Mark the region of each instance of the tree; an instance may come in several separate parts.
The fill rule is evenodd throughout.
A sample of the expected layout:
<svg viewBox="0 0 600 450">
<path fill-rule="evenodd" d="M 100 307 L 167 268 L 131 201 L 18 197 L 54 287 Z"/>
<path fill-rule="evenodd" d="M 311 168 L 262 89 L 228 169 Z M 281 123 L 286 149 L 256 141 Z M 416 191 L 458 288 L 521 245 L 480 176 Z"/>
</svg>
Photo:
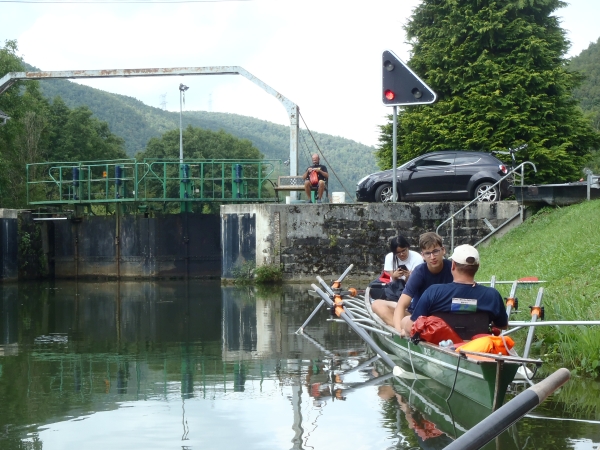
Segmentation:
<svg viewBox="0 0 600 450">
<path fill-rule="evenodd" d="M 89 161 L 123 159 L 127 157 L 124 148 L 124 140 L 110 132 L 108 124 L 95 118 L 91 110 L 84 105 L 71 110 L 65 105 L 61 98 L 57 96 L 50 108 L 50 142 L 49 159 L 53 161 Z"/>
<path fill-rule="evenodd" d="M 47 102 L 40 93 L 38 83 L 34 81 L 22 81 L 16 83 L 0 96 L 0 109 L 7 113 L 11 118 L 6 125 L 0 127 L 0 206 L 5 207 L 24 207 L 26 203 L 25 179 L 26 175 L 25 167 L 26 163 L 42 161 L 45 153 L 45 135 L 47 108 Z M 24 71 L 22 59 L 17 56 L 17 41 L 6 41 L 4 47 L 0 49 L 0 77 L 9 72 Z"/>
<path fill-rule="evenodd" d="M 222 130 L 217 132 L 189 125 L 183 132 L 184 152 L 185 159 L 262 159 L 263 155 L 257 150 L 248 139 L 239 139 Z M 162 158 L 179 159 L 180 131 L 176 129 L 165 132 L 160 138 L 150 138 L 145 151 L 138 154 L 138 158 Z"/>
<path fill-rule="evenodd" d="M 595 43 L 591 43 L 587 49 L 581 52 L 581 54 L 571 59 L 570 64 L 571 68 L 578 71 L 584 76 L 584 80 L 578 88 L 574 90 L 573 94 L 576 100 L 578 100 L 583 111 L 590 119 L 595 130 L 600 132 L 600 39 Z"/>
<path fill-rule="evenodd" d="M 246 139 L 239 139 L 222 130 L 217 132 L 205 129 L 189 126 L 183 131 L 184 157 L 185 161 L 197 161 L 219 159 L 240 160 L 262 160 L 264 155 Z M 151 138 L 145 152 L 141 152 L 136 155 L 138 160 L 153 159 L 177 161 L 177 164 L 167 165 L 163 174 L 162 164 L 152 166 L 152 173 L 167 176 L 169 180 L 167 184 L 167 196 L 173 198 L 179 197 L 178 165 L 180 138 L 178 129 L 165 132 L 160 138 Z M 229 180 L 225 184 L 224 192 L 222 186 L 223 175 L 219 164 L 207 164 L 202 167 L 203 187 L 203 196 L 218 198 L 223 194 L 228 197 L 232 195 Z M 257 175 L 257 166 L 248 164 L 244 169 L 244 179 L 255 179 Z M 211 203 L 202 209 L 206 212 L 218 212 L 219 204 Z M 147 184 L 158 196 L 162 185 L 154 184 L 150 180 Z M 248 188 L 248 196 L 253 197 L 258 195 L 257 188 L 253 183 Z M 226 179 L 232 176 L 230 172 L 232 164 L 227 167 Z M 192 176 L 199 176 L 199 172 Z M 200 170 L 196 168 L 192 170 Z"/>
<path fill-rule="evenodd" d="M 558 19 L 551 14 L 564 4 L 558 0 L 424 0 L 415 10 L 405 28 L 412 47 L 412 55 L 409 64 L 438 94 L 439 101 L 432 105 L 411 107 L 400 112 L 398 136 L 399 160 L 406 161 L 429 151 L 457 149 L 493 151 L 528 143 L 528 149 L 519 154 L 520 159 L 534 161 L 538 170 L 535 182 L 568 181 L 580 178 L 582 168 L 592 149 L 600 147 L 600 137 L 591 127 L 571 95 L 573 90 L 581 81 L 581 75 L 570 71 L 564 57 L 568 44 Z M 380 145 L 376 155 L 381 168 L 391 167 L 391 127 L 389 123 L 381 126 Z"/>
<path fill-rule="evenodd" d="M 40 90 L 38 81 L 18 81 L 0 96 L 0 109 L 12 118 L 0 130 L 0 206 L 16 208 L 27 206 L 27 180 L 36 179 L 36 167 L 31 167 L 28 175 L 26 168 L 28 164 L 50 161 L 87 161 L 126 158 L 123 139 L 111 133 L 107 123 L 94 118 L 90 109 L 84 106 L 70 110 L 59 97 L 51 105 L 43 96 Z M 17 54 L 17 41 L 6 41 L 4 47 L 0 48 L 0 77 L 9 72 L 20 72 L 26 70 L 23 61 Z M 42 188 L 37 194 L 37 198 L 44 193 Z"/>
</svg>

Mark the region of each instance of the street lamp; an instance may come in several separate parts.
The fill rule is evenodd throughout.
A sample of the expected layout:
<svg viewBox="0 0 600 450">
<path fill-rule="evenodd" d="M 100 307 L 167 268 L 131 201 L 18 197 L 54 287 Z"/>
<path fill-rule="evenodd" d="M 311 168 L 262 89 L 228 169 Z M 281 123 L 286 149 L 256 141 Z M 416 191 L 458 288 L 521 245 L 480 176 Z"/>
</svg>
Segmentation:
<svg viewBox="0 0 600 450">
<path fill-rule="evenodd" d="M 184 85 L 181 83 L 179 87 L 180 95 L 180 164 L 183 164 L 183 149 L 182 128 L 182 108 L 184 100 L 185 93 L 189 88 L 190 87 Z"/>
</svg>

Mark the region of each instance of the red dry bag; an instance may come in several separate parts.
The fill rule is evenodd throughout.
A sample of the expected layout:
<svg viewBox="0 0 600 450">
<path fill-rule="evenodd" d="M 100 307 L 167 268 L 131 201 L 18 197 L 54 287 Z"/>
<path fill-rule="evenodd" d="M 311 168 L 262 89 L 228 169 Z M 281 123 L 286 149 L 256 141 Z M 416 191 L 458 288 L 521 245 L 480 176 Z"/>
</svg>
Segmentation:
<svg viewBox="0 0 600 450">
<path fill-rule="evenodd" d="M 459 343 L 463 341 L 453 329 L 442 319 L 436 316 L 420 316 L 414 323 L 411 330 L 411 340 L 421 340 L 436 344 L 442 341 L 450 339 L 455 344 Z"/>
<path fill-rule="evenodd" d="M 310 172 L 309 176 L 309 180 L 312 186 L 317 186 L 319 181 L 318 174 L 315 170 L 314 170 Z"/>
</svg>

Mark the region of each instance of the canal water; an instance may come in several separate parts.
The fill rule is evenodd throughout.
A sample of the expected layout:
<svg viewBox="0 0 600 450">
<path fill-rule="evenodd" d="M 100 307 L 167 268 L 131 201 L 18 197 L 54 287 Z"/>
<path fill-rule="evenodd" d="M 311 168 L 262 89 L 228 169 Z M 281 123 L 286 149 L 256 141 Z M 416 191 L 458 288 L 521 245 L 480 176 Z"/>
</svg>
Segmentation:
<svg viewBox="0 0 600 450">
<path fill-rule="evenodd" d="M 458 403 L 431 380 L 392 379 L 363 344 L 344 324 L 329 321 L 325 309 L 313 318 L 304 335 L 294 334 L 319 301 L 307 293 L 307 286 L 287 286 L 273 290 L 244 287 L 221 287 L 218 282 L 182 281 L 137 282 L 85 282 L 65 281 L 50 283 L 4 284 L 0 288 L 0 449 L 210 449 L 214 448 L 275 449 L 440 449 L 486 416 L 476 405 Z M 572 380 L 560 391 L 484 448 L 491 449 L 596 449 L 600 446 L 599 383 Z"/>
</svg>

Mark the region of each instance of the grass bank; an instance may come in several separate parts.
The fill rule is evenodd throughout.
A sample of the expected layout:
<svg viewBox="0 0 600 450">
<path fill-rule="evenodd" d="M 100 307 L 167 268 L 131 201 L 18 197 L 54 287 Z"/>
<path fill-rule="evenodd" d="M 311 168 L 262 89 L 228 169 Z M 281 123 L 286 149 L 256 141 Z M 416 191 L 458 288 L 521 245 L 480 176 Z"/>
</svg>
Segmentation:
<svg viewBox="0 0 600 450">
<path fill-rule="evenodd" d="M 600 201 L 596 200 L 561 208 L 544 208 L 520 226 L 480 250 L 481 266 L 476 279 L 485 282 L 495 275 L 497 280 L 513 280 L 527 276 L 536 276 L 541 280 L 545 280 L 543 302 L 546 320 L 600 320 Z M 596 377 L 600 376 L 600 326 L 541 327 L 536 330 L 534 354 L 552 363 L 560 364 L 580 374 Z M 520 314 L 511 316 L 511 320 L 529 320 L 529 305 L 533 305 L 538 291 L 536 287 L 518 292 Z M 520 331 L 513 335 L 522 346 L 526 340 L 526 331 Z M 499 287 L 500 292 L 507 295 L 508 287 Z"/>
</svg>

